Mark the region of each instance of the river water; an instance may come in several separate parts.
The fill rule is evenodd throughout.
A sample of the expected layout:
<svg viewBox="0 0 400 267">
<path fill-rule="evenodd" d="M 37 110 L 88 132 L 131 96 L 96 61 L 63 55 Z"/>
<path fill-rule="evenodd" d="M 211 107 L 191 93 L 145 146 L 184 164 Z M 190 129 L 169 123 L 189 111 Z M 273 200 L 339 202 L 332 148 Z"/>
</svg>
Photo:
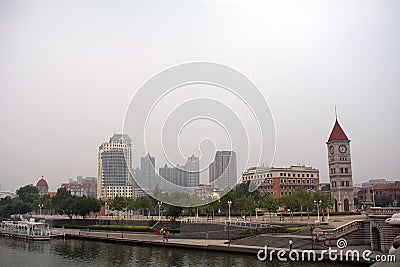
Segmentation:
<svg viewBox="0 0 400 267">
<path fill-rule="evenodd" d="M 218 252 L 209 252 L 200 250 L 156 247 L 95 241 L 66 239 L 53 239 L 50 241 L 28 241 L 4 237 L 0 237 L 0 266 L 28 266 L 32 267 L 41 266 L 66 266 L 70 267 L 79 266 L 177 266 L 213 266 L 230 267 L 249 266 L 253 267 L 260 266 L 294 266 L 299 267 L 308 266 L 323 267 L 346 266 L 351 266 L 347 264 L 340 264 L 336 262 L 295 262 L 280 262 L 276 260 L 272 262 L 262 262 L 258 261 L 256 255 L 237 254 Z"/>
</svg>

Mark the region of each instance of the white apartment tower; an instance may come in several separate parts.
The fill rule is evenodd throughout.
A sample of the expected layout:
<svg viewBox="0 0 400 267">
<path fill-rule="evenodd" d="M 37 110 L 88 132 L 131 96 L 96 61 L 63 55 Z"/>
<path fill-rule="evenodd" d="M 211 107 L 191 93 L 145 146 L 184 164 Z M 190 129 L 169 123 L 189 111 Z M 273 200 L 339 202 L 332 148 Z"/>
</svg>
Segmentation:
<svg viewBox="0 0 400 267">
<path fill-rule="evenodd" d="M 327 143 L 329 172 L 331 196 L 334 202 L 333 207 L 334 211 L 341 212 L 354 211 L 354 201 L 352 172 L 350 148 L 350 141 L 336 119 L 335 123 Z"/>
<path fill-rule="evenodd" d="M 98 170 L 97 197 L 101 199 L 112 199 L 117 196 L 128 197 L 133 197 L 132 177 L 130 172 L 132 161 L 131 140 L 128 135 L 122 134 L 114 134 L 109 141 L 104 143 L 99 147 L 98 158 Z"/>
</svg>

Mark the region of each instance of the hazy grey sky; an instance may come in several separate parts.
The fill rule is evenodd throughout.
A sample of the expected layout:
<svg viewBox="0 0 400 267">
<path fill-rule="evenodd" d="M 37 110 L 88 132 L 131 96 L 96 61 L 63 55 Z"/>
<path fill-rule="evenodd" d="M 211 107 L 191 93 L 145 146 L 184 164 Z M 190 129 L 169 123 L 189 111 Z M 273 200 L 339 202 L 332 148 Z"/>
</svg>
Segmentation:
<svg viewBox="0 0 400 267">
<path fill-rule="evenodd" d="M 321 181 L 328 181 L 326 141 L 334 122 L 334 105 L 338 108 L 339 121 L 351 140 L 354 183 L 377 177 L 399 179 L 400 93 L 400 1 L 260 1 L 256 2 L 198 1 L 4 1 L 0 3 L 0 122 L 1 128 L 0 149 L 0 183 L 3 190 L 12 190 L 29 183 L 34 183 L 43 175 L 48 180 L 51 190 L 55 190 L 64 182 L 79 175 L 97 176 L 97 158 L 98 146 L 109 139 L 114 132 L 121 132 L 125 112 L 135 92 L 145 80 L 167 67 L 190 61 L 210 61 L 233 67 L 249 77 L 260 89 L 268 100 L 275 119 L 277 138 L 277 148 L 274 166 L 285 166 L 297 163 L 309 165 L 320 169 Z"/>
</svg>

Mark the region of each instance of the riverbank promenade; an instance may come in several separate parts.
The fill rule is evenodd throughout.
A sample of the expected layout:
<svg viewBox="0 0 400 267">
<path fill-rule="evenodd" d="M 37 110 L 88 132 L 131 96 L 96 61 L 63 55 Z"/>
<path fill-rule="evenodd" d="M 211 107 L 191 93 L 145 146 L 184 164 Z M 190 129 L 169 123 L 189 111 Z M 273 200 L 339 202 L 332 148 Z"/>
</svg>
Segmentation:
<svg viewBox="0 0 400 267">
<path fill-rule="evenodd" d="M 253 238 L 247 238 L 233 241 L 223 240 L 197 239 L 184 239 L 171 237 L 168 241 L 163 241 L 163 236 L 152 233 L 134 233 L 103 231 L 93 231 L 65 229 L 63 233 L 65 238 L 84 239 L 94 240 L 106 242 L 116 242 L 131 243 L 136 245 L 172 247 L 192 249 L 197 249 L 223 252 L 252 254 L 255 258 L 261 249 L 265 251 L 265 245 L 267 245 L 267 252 L 284 250 L 287 256 L 290 251 L 288 245 L 288 239 L 294 239 L 294 244 L 293 248 L 301 255 L 304 251 L 312 249 L 311 242 L 305 243 L 308 237 L 306 236 L 286 234 L 269 234 L 257 236 L 257 241 L 255 244 Z M 325 248 L 319 247 L 314 247 L 315 255 L 316 260 L 321 260 L 330 261 L 328 254 L 322 253 Z M 343 249 L 343 256 L 348 250 L 357 250 L 361 256 L 363 252 L 369 248 L 366 246 L 350 246 Z M 385 254 L 378 252 L 373 252 L 369 256 L 370 262 L 366 261 L 360 256 L 359 262 L 369 264 L 375 261 L 375 258 Z M 341 259 L 337 257 L 336 261 L 346 261 L 346 258 Z M 275 253 L 274 258 L 277 257 Z"/>
</svg>

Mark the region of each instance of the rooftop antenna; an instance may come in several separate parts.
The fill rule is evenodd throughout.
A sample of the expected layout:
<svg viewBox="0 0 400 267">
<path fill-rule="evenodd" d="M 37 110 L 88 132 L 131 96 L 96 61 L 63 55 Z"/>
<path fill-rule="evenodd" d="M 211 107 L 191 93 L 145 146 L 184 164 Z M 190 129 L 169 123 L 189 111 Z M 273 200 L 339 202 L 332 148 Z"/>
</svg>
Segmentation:
<svg viewBox="0 0 400 267">
<path fill-rule="evenodd" d="M 335 106 L 335 116 L 337 122 L 337 113 L 336 104 Z"/>
</svg>

